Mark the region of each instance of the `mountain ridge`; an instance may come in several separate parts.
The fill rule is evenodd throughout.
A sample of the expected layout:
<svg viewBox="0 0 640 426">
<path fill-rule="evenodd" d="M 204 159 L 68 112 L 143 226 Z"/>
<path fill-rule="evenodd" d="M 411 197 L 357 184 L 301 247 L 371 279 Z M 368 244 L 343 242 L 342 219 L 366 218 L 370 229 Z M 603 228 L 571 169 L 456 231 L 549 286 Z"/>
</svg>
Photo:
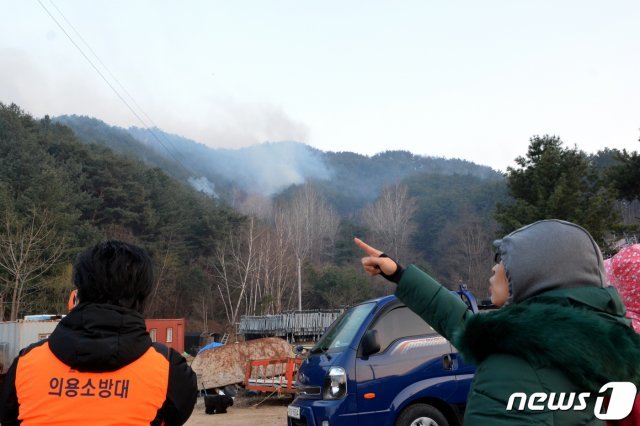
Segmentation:
<svg viewBox="0 0 640 426">
<path fill-rule="evenodd" d="M 382 187 L 419 174 L 454 175 L 472 175 L 484 180 L 501 180 L 503 175 L 487 166 L 477 164 L 466 160 L 418 155 L 407 151 L 385 151 L 371 156 L 347 151 L 323 151 L 297 141 L 273 141 L 240 148 L 215 148 L 182 136 L 165 132 L 158 128 L 145 129 L 133 126 L 127 129 L 110 125 L 96 118 L 84 116 L 65 115 L 52 119 L 70 127 L 83 142 L 101 144 L 161 168 L 173 176 L 210 195 L 228 199 L 233 192 L 258 193 L 271 198 L 290 187 L 310 181 L 318 183 L 327 197 L 336 204 L 341 212 L 346 213 L 354 211 L 376 198 Z"/>
</svg>

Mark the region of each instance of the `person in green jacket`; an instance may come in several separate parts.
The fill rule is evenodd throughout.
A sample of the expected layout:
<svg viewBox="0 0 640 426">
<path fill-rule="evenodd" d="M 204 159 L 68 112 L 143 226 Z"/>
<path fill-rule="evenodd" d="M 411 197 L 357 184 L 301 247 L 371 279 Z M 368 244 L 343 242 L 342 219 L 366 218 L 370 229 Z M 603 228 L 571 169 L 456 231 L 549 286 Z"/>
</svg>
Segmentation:
<svg viewBox="0 0 640 426">
<path fill-rule="evenodd" d="M 611 382 L 629 382 L 613 390 L 611 407 L 626 409 L 626 397 L 616 392 L 640 387 L 640 338 L 632 329 L 617 291 L 608 285 L 604 274 L 602 254 L 591 235 L 577 224 L 559 220 L 543 220 L 520 228 L 494 243 L 497 248 L 496 259 L 489 282 L 492 303 L 501 309 L 475 315 L 469 310 L 464 302 L 414 265 L 404 268 L 383 253 L 356 238 L 355 242 L 368 255 L 361 260 L 364 270 L 371 276 L 379 274 L 398 284 L 396 296 L 441 334 L 452 342 L 466 360 L 475 364 L 477 368 L 466 406 L 464 424 L 472 426 L 527 425 L 600 425 L 607 414 L 604 386 Z"/>
</svg>

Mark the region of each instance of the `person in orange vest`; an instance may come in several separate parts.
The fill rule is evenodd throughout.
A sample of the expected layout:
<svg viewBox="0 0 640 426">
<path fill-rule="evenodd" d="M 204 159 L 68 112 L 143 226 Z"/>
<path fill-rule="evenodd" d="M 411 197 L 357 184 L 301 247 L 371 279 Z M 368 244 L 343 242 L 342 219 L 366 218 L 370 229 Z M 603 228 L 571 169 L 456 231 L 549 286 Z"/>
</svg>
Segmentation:
<svg viewBox="0 0 640 426">
<path fill-rule="evenodd" d="M 50 337 L 22 350 L 8 371 L 0 399 L 0 422 L 4 425 L 60 425 L 81 424 L 104 425 L 183 425 L 190 416 L 197 398 L 196 376 L 181 355 L 163 345 L 151 341 L 142 315 L 144 303 L 152 288 L 153 280 L 152 263 L 146 251 L 133 245 L 113 240 L 100 243 L 80 254 L 74 266 L 73 280 L 77 290 L 78 304 L 63 318 Z"/>
</svg>

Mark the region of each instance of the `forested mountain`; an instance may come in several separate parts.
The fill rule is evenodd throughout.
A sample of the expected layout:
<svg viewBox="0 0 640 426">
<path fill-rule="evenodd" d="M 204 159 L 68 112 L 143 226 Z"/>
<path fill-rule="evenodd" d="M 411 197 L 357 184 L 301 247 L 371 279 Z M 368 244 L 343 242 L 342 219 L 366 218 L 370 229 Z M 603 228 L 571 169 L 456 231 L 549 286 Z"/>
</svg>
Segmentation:
<svg viewBox="0 0 640 426">
<path fill-rule="evenodd" d="M 177 135 L 169 134 L 158 129 L 142 129 L 134 127 L 127 130 L 110 126 L 93 118 L 73 116 L 64 116 L 54 119 L 71 127 L 82 141 L 102 144 L 120 152 L 133 155 L 145 162 L 162 168 L 175 177 L 189 182 L 196 188 L 230 201 L 231 195 L 239 191 L 270 196 L 285 190 L 292 185 L 300 185 L 312 179 L 318 186 L 318 190 L 343 214 L 353 213 L 377 197 L 382 187 L 408 177 L 426 173 L 438 175 L 469 175 L 485 179 L 502 180 L 502 175 L 488 167 L 462 160 L 420 156 L 404 151 L 390 151 L 370 157 L 348 152 L 324 152 L 297 142 L 266 143 L 239 149 L 215 149 Z M 123 135 L 128 132 L 138 143 Z M 185 179 L 184 172 L 191 175 Z"/>
<path fill-rule="evenodd" d="M 504 196 L 503 176 L 488 168 L 464 161 L 416 156 L 407 152 L 390 151 L 371 157 L 345 152 L 326 153 L 295 142 L 265 144 L 238 150 L 215 150 L 174 135 L 113 127 L 93 118 L 69 116 L 36 120 L 15 106 L 0 106 L 0 153 L 0 209 L 7 226 L 3 242 L 23 239 L 31 221 L 48 233 L 47 246 L 29 260 L 41 264 L 41 276 L 20 276 L 19 289 L 11 284 L 15 274 L 0 271 L 4 283 L 1 292 L 4 318 L 35 312 L 62 312 L 70 286 L 70 265 L 77 251 L 103 238 L 118 238 L 145 246 L 154 256 L 158 278 L 146 315 L 187 317 L 193 329 L 212 328 L 206 323 L 233 324 L 244 313 L 278 312 L 296 307 L 297 262 L 302 262 L 304 308 L 341 306 L 393 290 L 380 283 L 372 287 L 356 267 L 359 256 L 352 242 L 354 234 L 387 246 L 405 260 L 420 263 L 454 286 L 456 278 L 468 281 L 473 270 L 465 266 L 462 275 L 447 272 L 460 266 L 454 262 L 441 262 L 442 230 L 453 227 L 453 221 L 488 226 L 482 230 L 490 235 L 494 202 Z M 257 192 L 270 207 L 257 216 L 238 213 L 229 207 L 239 199 L 249 202 Z M 398 214 L 401 210 L 405 226 L 393 230 L 402 240 L 378 228 L 376 215 Z M 453 245 L 446 253 L 451 259 L 490 258 L 486 253 L 458 253 Z M 386 198 L 401 209 L 391 208 Z"/>
<path fill-rule="evenodd" d="M 347 152 L 323 152 L 295 142 L 269 143 L 237 150 L 212 149 L 179 136 L 133 128 L 127 130 L 110 126 L 94 118 L 70 116 L 35 119 L 15 105 L 0 105 L 0 314 L 5 320 L 32 313 L 63 312 L 70 289 L 72 259 L 82 249 L 104 238 L 116 238 L 144 246 L 153 256 L 157 278 L 145 315 L 152 317 L 186 317 L 189 330 L 232 330 L 241 315 L 276 313 L 288 310 L 341 307 L 394 291 L 383 279 L 370 280 L 362 273 L 353 237 L 358 236 L 386 251 L 403 264 L 417 263 L 450 288 L 464 281 L 480 297 L 485 297 L 493 256 L 492 240 L 522 223 L 549 217 L 580 220 L 602 239 L 606 230 L 638 231 L 633 223 L 618 223 L 610 202 L 616 197 L 634 199 L 640 191 L 637 182 L 638 154 L 605 150 L 592 158 L 577 150 L 564 148 L 558 137 L 533 137 L 526 158 L 519 158 L 506 175 L 466 161 L 418 156 L 404 151 L 390 151 L 369 157 Z M 34 250 L 13 258 L 14 248 L 32 241 Z M 298 305 L 297 281 L 303 284 Z"/>
<path fill-rule="evenodd" d="M 330 174 L 323 160 L 323 153 L 304 144 L 292 142 L 266 143 L 238 149 L 214 149 L 177 135 L 169 134 L 158 129 L 143 129 L 132 127 L 128 131 L 136 139 L 162 156 L 175 159 L 184 165 L 195 174 L 199 174 L 214 182 L 223 194 L 230 194 L 230 188 L 269 196 L 292 184 L 300 184 L 309 179 L 328 179 Z"/>
<path fill-rule="evenodd" d="M 174 176 L 184 180 L 183 172 L 188 169 L 191 175 L 187 180 L 193 187 L 235 205 L 237 199 L 253 193 L 269 196 L 278 202 L 287 202 L 305 183 L 313 182 L 314 188 L 350 224 L 342 224 L 351 230 L 360 220 L 360 211 L 377 198 L 385 186 L 404 182 L 409 184 L 410 196 L 415 197 L 419 207 L 416 216 L 417 225 L 408 242 L 412 247 L 412 257 L 432 265 L 432 270 L 454 283 L 460 279 L 469 280 L 468 274 L 459 275 L 448 270 L 456 266 L 450 262 L 441 262 L 436 250 L 446 244 L 440 241 L 441 230 L 462 216 L 480 221 L 489 239 L 493 238 L 492 215 L 496 201 L 505 201 L 507 196 L 503 176 L 490 168 L 462 160 L 420 156 L 404 151 L 388 151 L 370 157 L 350 152 L 323 152 L 303 144 L 294 142 L 267 143 L 239 149 L 215 149 L 177 135 L 172 135 L 155 128 L 150 130 L 133 127 L 127 130 L 110 126 L 92 118 L 72 116 L 56 118 L 74 129 L 81 140 L 101 143 L 118 151 L 132 155 L 163 168 Z M 340 243 L 349 246 L 351 237 L 346 235 Z M 449 255 L 459 248 L 453 247 L 445 249 Z M 127 131 L 136 141 L 126 136 Z M 343 263 L 345 259 L 334 259 Z"/>
<path fill-rule="evenodd" d="M 377 198 L 383 187 L 412 177 L 428 175 L 455 176 L 466 176 L 475 181 L 503 181 L 503 176 L 490 168 L 459 159 L 448 159 L 415 155 L 405 151 L 387 151 L 370 157 L 348 152 L 330 152 L 324 153 L 325 162 L 331 173 L 331 179 L 317 182 L 326 196 L 335 205 L 339 212 L 347 214 L 358 210 Z"/>
<path fill-rule="evenodd" d="M 215 199 L 193 190 L 170 177 L 158 168 L 152 168 L 103 146 L 81 143 L 70 128 L 52 122 L 47 118 L 37 121 L 14 105 L 8 106 L 0 104 L 0 218 L 2 225 L 0 244 L 0 299 L 3 318 L 15 318 L 19 315 L 36 312 L 63 313 L 70 290 L 70 264 L 79 250 L 105 238 L 118 238 L 142 245 L 151 252 L 158 267 L 158 283 L 149 302 L 148 311 L 151 315 L 191 316 L 193 294 L 202 284 L 202 279 L 190 279 L 192 275 L 203 275 L 194 269 L 195 260 L 212 255 L 223 238 L 243 221 L 242 217 Z M 19 258 L 14 256 L 17 247 L 27 246 L 31 242 L 30 251 L 22 251 Z M 190 286 L 182 285 L 191 280 Z"/>
<path fill-rule="evenodd" d="M 102 146 L 110 149 L 117 153 L 126 155 L 127 157 L 141 161 L 150 166 L 156 166 L 161 168 L 171 175 L 182 180 L 186 180 L 189 176 L 187 172 L 172 158 L 166 159 L 166 156 L 158 154 L 155 150 L 141 143 L 126 130 L 115 126 L 110 126 L 95 118 L 88 117 L 68 116 L 62 116 L 51 118 L 51 122 L 62 124 L 72 129 L 77 139 L 84 143 Z"/>
</svg>

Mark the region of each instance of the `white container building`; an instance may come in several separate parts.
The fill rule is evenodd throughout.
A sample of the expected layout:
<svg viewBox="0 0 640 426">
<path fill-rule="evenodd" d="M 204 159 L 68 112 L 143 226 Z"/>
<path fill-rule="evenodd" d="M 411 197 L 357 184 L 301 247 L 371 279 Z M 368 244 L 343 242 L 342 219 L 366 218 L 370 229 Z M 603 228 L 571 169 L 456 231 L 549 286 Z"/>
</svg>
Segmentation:
<svg viewBox="0 0 640 426">
<path fill-rule="evenodd" d="M 0 374 L 6 373 L 14 358 L 18 355 L 20 350 L 30 345 L 48 337 L 53 331 L 60 321 L 60 316 L 45 315 L 47 316 L 39 316 L 37 320 L 33 319 L 29 319 L 5 322 L 0 322 Z"/>
</svg>

